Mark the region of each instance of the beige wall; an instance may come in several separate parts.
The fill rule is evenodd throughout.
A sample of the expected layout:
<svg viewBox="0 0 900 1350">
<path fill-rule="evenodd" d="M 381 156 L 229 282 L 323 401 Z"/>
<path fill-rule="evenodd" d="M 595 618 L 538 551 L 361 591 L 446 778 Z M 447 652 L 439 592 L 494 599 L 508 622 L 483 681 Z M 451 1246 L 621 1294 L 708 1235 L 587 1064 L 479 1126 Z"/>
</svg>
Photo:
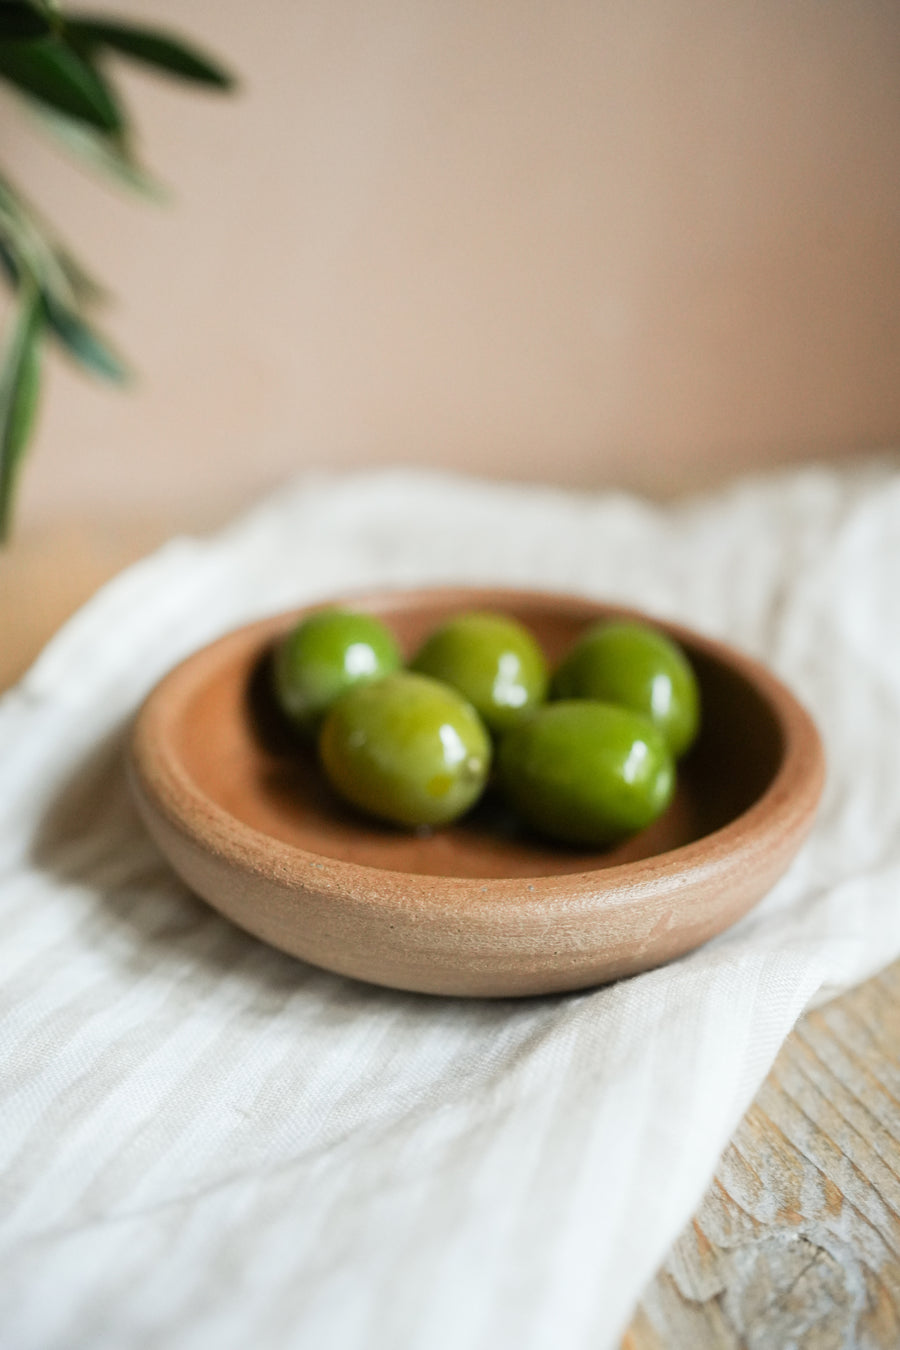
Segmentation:
<svg viewBox="0 0 900 1350">
<path fill-rule="evenodd" d="M 142 373 L 135 392 L 117 396 L 56 366 L 22 500 L 27 520 L 69 510 L 170 508 L 174 522 L 207 511 L 213 515 L 298 469 L 402 461 L 585 484 L 612 483 L 666 490 L 752 463 L 900 442 L 900 8 L 895 0 L 676 0 L 515 0 L 256 0 L 110 0 L 109 8 L 168 22 L 209 41 L 244 74 L 242 96 L 225 101 L 135 75 L 127 81 L 149 161 L 172 186 L 177 200 L 166 210 L 120 198 L 66 165 L 3 109 L 0 154 L 118 294 L 105 323 Z"/>
</svg>

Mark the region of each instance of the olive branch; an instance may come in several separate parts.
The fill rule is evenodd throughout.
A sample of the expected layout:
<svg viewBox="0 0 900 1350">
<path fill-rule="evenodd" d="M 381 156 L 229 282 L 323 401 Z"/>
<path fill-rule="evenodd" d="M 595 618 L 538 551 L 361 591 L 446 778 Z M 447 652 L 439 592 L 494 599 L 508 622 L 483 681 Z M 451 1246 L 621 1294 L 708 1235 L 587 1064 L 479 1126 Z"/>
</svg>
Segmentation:
<svg viewBox="0 0 900 1350">
<path fill-rule="evenodd" d="M 130 121 L 109 71 L 110 58 L 122 57 L 174 77 L 215 90 L 232 89 L 234 78 L 216 61 L 170 33 L 94 15 L 61 12 L 56 0 L 0 0 L 0 78 L 12 87 L 38 122 L 64 149 L 128 189 L 159 200 L 164 194 L 135 158 Z M 19 470 L 33 430 L 40 395 L 42 350 L 46 341 L 54 342 L 88 373 L 115 383 L 126 383 L 129 373 L 124 361 L 91 323 L 91 311 L 106 296 L 103 288 L 70 253 L 24 195 L 0 171 L 0 266 L 15 294 L 14 312 L 0 367 L 0 543 L 8 537 Z"/>
</svg>

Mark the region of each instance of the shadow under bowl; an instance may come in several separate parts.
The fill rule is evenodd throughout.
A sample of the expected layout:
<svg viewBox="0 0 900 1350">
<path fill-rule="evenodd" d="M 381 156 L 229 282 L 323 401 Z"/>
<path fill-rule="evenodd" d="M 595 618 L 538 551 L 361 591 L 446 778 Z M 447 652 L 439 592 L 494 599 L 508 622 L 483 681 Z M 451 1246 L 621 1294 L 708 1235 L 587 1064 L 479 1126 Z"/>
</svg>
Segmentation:
<svg viewBox="0 0 900 1350">
<path fill-rule="evenodd" d="M 147 828 L 178 874 L 219 912 L 273 946 L 332 971 L 396 988 L 438 994 L 498 997 L 543 994 L 588 987 L 662 964 L 690 950 L 734 923 L 769 890 L 791 861 L 812 824 L 824 778 L 823 748 L 812 720 L 787 688 L 760 664 L 717 642 L 642 614 L 578 597 L 496 589 L 450 588 L 363 594 L 335 601 L 378 616 L 392 628 L 407 655 L 447 616 L 466 609 L 494 609 L 513 615 L 532 630 L 553 666 L 587 626 L 605 618 L 632 617 L 652 623 L 684 646 L 699 680 L 703 721 L 698 742 L 679 766 L 677 795 L 667 812 L 649 828 L 604 853 L 550 845 L 524 832 L 490 795 L 466 820 L 431 834 L 408 833 L 364 819 L 332 794 L 310 751 L 298 745 L 270 699 L 267 665 L 274 642 L 310 609 L 279 615 L 234 631 L 186 659 L 157 685 L 138 714 L 131 742 L 130 781 Z"/>
</svg>

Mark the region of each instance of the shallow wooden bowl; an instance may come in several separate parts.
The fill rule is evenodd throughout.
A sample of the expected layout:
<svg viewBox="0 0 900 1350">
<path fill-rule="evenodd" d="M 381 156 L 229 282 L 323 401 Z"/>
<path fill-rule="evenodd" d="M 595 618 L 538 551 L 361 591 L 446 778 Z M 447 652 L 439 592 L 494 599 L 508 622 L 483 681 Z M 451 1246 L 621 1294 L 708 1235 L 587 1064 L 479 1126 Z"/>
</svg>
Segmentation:
<svg viewBox="0 0 900 1350">
<path fill-rule="evenodd" d="M 685 953 L 730 925 L 762 897 L 784 871 L 811 826 L 824 777 L 822 748 L 813 722 L 789 691 L 767 670 L 743 655 L 677 626 L 658 624 L 686 648 L 701 686 L 703 729 L 695 747 L 679 767 L 679 786 L 673 805 L 652 827 L 603 854 L 549 846 L 522 833 L 497 805 L 485 805 L 466 821 L 424 837 L 368 822 L 335 799 L 310 755 L 299 749 L 277 715 L 268 692 L 267 665 L 273 642 L 299 618 L 296 611 L 241 628 L 191 656 L 158 684 L 138 714 L 131 747 L 131 782 L 148 829 L 178 874 L 210 904 L 250 932 L 284 951 L 343 974 L 406 990 L 469 996 L 532 995 L 587 987 L 652 967 Z M 461 609 L 488 608 L 509 612 L 531 628 L 554 663 L 589 623 L 632 612 L 569 596 L 469 588 L 398 592 L 352 597 L 352 607 L 379 615 L 392 627 L 407 653 L 446 616 Z"/>
</svg>

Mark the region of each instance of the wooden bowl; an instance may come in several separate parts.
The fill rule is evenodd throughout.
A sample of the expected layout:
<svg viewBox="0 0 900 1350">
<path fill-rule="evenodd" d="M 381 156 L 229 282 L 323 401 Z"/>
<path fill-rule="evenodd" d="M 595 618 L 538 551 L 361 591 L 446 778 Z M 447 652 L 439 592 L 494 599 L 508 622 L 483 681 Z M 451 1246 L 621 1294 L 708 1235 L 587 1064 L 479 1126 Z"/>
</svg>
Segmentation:
<svg viewBox="0 0 900 1350">
<path fill-rule="evenodd" d="M 406 990 L 469 996 L 533 995 L 588 987 L 658 965 L 691 950 L 735 921 L 764 895 L 788 865 L 811 826 L 824 778 L 822 747 L 812 720 L 784 685 L 757 662 L 685 629 L 658 622 L 689 654 L 701 687 L 703 725 L 697 744 L 679 767 L 679 788 L 670 809 L 650 829 L 603 853 L 555 847 L 525 835 L 498 808 L 486 805 L 465 821 L 424 837 L 367 821 L 334 797 L 310 754 L 299 750 L 270 700 L 267 664 L 273 643 L 304 611 L 269 618 L 235 631 L 186 659 L 154 689 L 138 715 L 131 744 L 130 777 L 143 818 L 160 848 L 190 887 L 235 923 L 280 949 L 339 973 Z M 647 617 L 573 596 L 463 588 L 369 594 L 342 601 L 386 620 L 408 654 L 430 630 L 452 613 L 471 608 L 502 610 L 526 623 L 554 663 L 588 624 L 610 616 Z"/>
</svg>

